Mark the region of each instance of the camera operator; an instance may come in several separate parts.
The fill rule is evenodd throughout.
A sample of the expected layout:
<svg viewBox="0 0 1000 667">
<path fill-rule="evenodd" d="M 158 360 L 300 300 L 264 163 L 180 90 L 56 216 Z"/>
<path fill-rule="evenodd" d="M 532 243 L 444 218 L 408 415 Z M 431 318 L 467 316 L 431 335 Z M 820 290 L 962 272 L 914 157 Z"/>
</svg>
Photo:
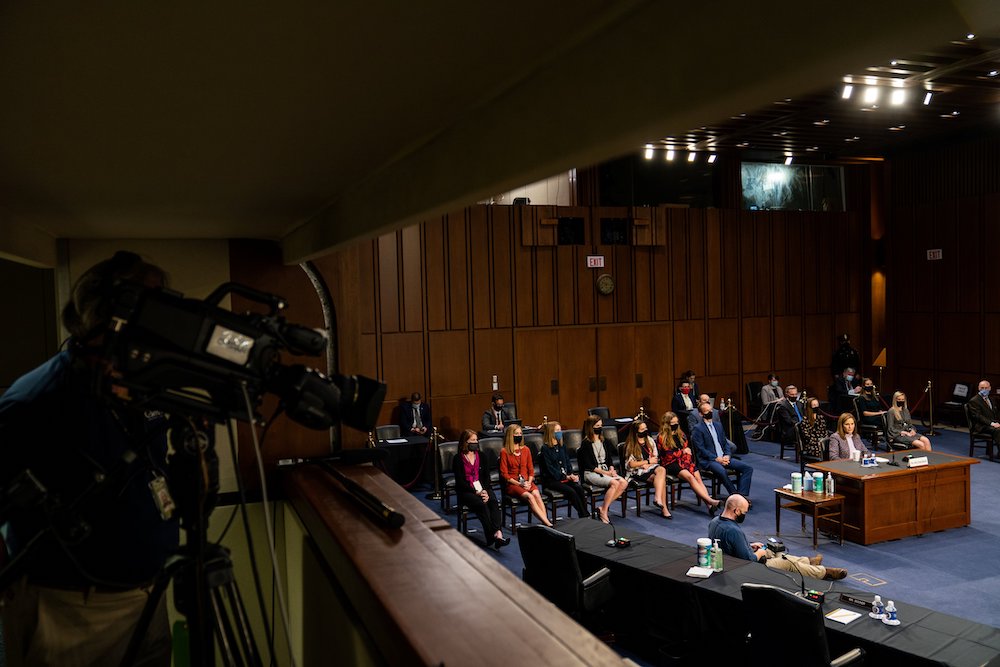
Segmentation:
<svg viewBox="0 0 1000 667">
<path fill-rule="evenodd" d="M 103 352 L 117 286 L 130 281 L 151 289 L 165 285 L 165 271 L 128 252 L 119 252 L 89 269 L 79 278 L 62 313 L 62 322 L 71 335 L 67 349 L 16 381 L 0 399 L 0 484 L 5 489 L 23 470 L 29 470 L 49 492 L 44 507 L 16 507 L 9 511 L 9 548 L 15 558 L 40 531 L 51 528 L 26 554 L 24 570 L 4 594 L 3 624 L 7 665 L 118 665 L 155 579 L 166 558 L 178 548 L 178 520 L 169 516 L 172 503 L 166 484 L 167 423 L 162 414 L 115 407 L 97 391 L 101 380 L 113 372 Z M 135 664 L 170 666 L 171 646 L 165 600 L 162 596 Z"/>
</svg>

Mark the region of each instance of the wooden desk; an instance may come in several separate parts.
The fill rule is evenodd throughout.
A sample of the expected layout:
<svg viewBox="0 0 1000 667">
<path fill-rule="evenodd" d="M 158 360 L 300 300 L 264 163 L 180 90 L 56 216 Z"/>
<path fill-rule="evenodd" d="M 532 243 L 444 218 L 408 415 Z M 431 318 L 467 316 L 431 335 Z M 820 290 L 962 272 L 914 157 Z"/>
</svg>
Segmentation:
<svg viewBox="0 0 1000 667">
<path fill-rule="evenodd" d="M 785 509 L 800 513 L 802 517 L 802 529 L 805 530 L 805 519 L 807 515 L 812 517 L 813 541 L 813 549 L 818 549 L 817 529 L 821 519 L 831 523 L 835 516 L 839 527 L 840 543 L 843 544 L 843 512 L 845 496 L 838 494 L 829 495 L 802 490 L 799 494 L 782 488 L 775 488 L 776 534 L 780 535 L 780 510 Z"/>
<path fill-rule="evenodd" d="M 835 461 L 810 464 L 808 468 L 833 474 L 836 492 L 845 498 L 842 518 L 843 534 L 848 540 L 866 545 L 899 538 L 968 525 L 971 520 L 970 465 L 980 462 L 976 459 L 920 450 L 908 450 L 894 454 L 898 462 L 906 455 L 926 455 L 930 463 L 926 466 L 912 469 L 882 464 L 875 468 L 865 468 L 853 461 Z M 836 526 L 820 519 L 821 530 L 835 530 Z"/>
</svg>

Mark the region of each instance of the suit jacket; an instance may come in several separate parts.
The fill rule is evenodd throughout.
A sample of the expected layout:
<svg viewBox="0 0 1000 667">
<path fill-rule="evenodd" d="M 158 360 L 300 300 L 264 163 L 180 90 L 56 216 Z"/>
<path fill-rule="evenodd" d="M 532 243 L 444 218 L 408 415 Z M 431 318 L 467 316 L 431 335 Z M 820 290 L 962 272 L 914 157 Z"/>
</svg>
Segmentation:
<svg viewBox="0 0 1000 667">
<path fill-rule="evenodd" d="M 850 460 L 850 450 L 846 441 L 836 432 L 830 434 L 830 460 Z M 857 433 L 852 435 L 852 442 L 855 449 L 864 452 L 869 451 Z"/>
<path fill-rule="evenodd" d="M 675 393 L 671 403 L 671 410 L 680 416 L 686 416 L 690 411 L 686 406 L 683 400 L 682 394 L 679 391 Z M 689 394 L 693 407 L 696 407 L 697 399 L 697 394 Z"/>
<path fill-rule="evenodd" d="M 786 398 L 777 403 L 775 410 L 775 416 L 778 423 L 778 428 L 782 442 L 789 443 L 794 443 L 796 439 L 795 427 L 800 420 L 796 415 L 795 410 L 789 400 Z M 804 417 L 804 410 L 800 405 L 798 413 Z"/>
<path fill-rule="evenodd" d="M 703 421 L 692 432 L 692 443 L 698 458 L 699 464 L 702 468 L 715 459 L 717 455 L 713 438 L 709 430 L 709 425 Z M 714 420 L 710 427 L 715 430 L 717 436 L 724 455 L 732 456 L 735 448 L 726 438 L 722 426 Z"/>
<path fill-rule="evenodd" d="M 993 422 L 1000 422 L 1000 406 L 996 397 L 991 397 L 989 402 L 993 405 L 991 410 L 982 396 L 977 393 L 968 403 L 971 422 L 971 427 L 974 433 L 992 433 L 993 429 L 990 425 Z"/>
<path fill-rule="evenodd" d="M 700 413 L 696 410 L 692 410 L 688 415 L 687 419 L 688 423 L 688 428 L 687 433 L 692 433 L 699 424 L 703 422 L 703 419 Z M 719 409 L 713 408 L 712 412 L 713 414 L 713 422 L 721 425 L 722 423 Z"/>
<path fill-rule="evenodd" d="M 495 429 L 496 421 L 494 410 L 491 408 L 485 411 L 482 418 L 482 432 L 487 433 L 502 434 L 504 428 L 506 428 L 507 415 L 504 411 L 502 414 L 503 418 L 503 429 L 497 430 Z"/>
<path fill-rule="evenodd" d="M 411 434 L 414 423 L 414 413 L 412 403 L 408 403 L 401 408 L 400 417 L 400 428 L 402 436 L 407 436 Z M 429 430 L 432 425 L 430 408 L 427 403 L 421 402 L 419 409 L 421 424 Z"/>
<path fill-rule="evenodd" d="M 853 411 L 853 399 L 858 394 L 852 392 L 854 388 L 853 384 L 848 382 L 844 377 L 838 377 L 830 387 L 829 397 L 829 401 L 833 406 L 835 411 L 840 412 Z"/>
</svg>

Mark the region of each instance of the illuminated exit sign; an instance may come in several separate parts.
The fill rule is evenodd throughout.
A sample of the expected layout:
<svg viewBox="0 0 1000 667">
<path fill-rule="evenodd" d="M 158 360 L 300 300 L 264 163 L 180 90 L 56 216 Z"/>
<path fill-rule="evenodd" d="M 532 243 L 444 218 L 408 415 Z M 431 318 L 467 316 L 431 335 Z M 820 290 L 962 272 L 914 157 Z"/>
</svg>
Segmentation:
<svg viewBox="0 0 1000 667">
<path fill-rule="evenodd" d="M 943 260 L 943 253 L 942 249 L 928 249 L 926 252 L 927 259 L 928 261 Z"/>
<path fill-rule="evenodd" d="M 605 268 L 605 260 L 604 256 L 600 255 L 588 255 L 587 258 L 587 268 Z"/>
</svg>

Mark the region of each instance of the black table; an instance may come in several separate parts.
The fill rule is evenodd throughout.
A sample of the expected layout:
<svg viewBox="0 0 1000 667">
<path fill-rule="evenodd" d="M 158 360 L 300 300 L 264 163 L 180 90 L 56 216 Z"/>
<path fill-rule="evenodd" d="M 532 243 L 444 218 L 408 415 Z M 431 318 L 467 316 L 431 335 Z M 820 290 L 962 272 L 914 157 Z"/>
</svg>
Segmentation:
<svg viewBox="0 0 1000 667">
<path fill-rule="evenodd" d="M 421 481 L 433 483 L 433 450 L 428 446 L 430 441 L 427 437 L 415 435 L 376 441 L 376 447 L 387 452 L 383 461 L 385 471 L 393 480 L 402 485 L 412 483 L 419 472 Z M 420 467 L 423 463 L 423 471 L 420 473 Z"/>
<path fill-rule="evenodd" d="M 633 541 L 625 550 L 606 546 L 613 533 L 611 527 L 590 519 L 578 519 L 559 523 L 558 530 L 574 535 L 580 564 L 585 576 L 602 567 L 609 567 L 617 597 L 607 606 L 621 626 L 617 630 L 636 652 L 655 652 L 653 643 L 686 641 L 699 647 L 716 646 L 715 656 L 741 657 L 746 633 L 740 587 L 743 583 L 763 583 L 797 591 L 803 578 L 758 564 L 726 556 L 725 571 L 704 579 L 686 577 L 687 570 L 696 563 L 696 546 L 677 543 L 650 535 L 619 531 Z M 846 625 L 826 620 L 828 640 L 835 656 L 857 646 L 865 649 L 868 664 L 947 665 L 956 667 L 1000 665 L 1000 629 L 894 600 L 902 625 L 893 628 L 864 616 Z M 871 601 L 873 594 L 836 583 L 804 577 L 804 587 L 828 592 L 824 613 L 840 607 L 860 612 L 864 611 L 838 601 L 841 591 Z M 756 661 L 761 656 L 746 656 Z"/>
</svg>

